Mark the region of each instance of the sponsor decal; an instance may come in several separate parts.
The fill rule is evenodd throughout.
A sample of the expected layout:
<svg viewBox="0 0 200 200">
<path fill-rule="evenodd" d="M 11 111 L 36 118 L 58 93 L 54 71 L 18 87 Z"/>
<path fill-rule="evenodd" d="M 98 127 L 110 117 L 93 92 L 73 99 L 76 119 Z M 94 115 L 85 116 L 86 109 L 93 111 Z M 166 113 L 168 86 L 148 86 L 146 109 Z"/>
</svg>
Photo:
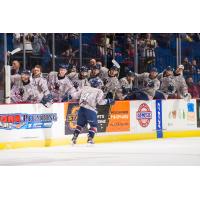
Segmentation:
<svg viewBox="0 0 200 200">
<path fill-rule="evenodd" d="M 14 113 L 12 114 L 0 114 L 0 129 L 10 130 L 15 129 L 26 129 L 45 128 L 51 128 L 53 124 L 53 122 L 57 121 L 57 114 L 55 113 L 36 114 L 17 113 Z"/>
<path fill-rule="evenodd" d="M 149 107 L 146 103 L 142 103 L 139 107 L 137 112 L 136 113 L 136 118 L 138 121 L 141 127 L 148 127 L 149 124 L 152 118 L 152 112 Z"/>
<path fill-rule="evenodd" d="M 168 118 L 174 120 L 178 119 L 181 120 L 185 120 L 193 122 L 195 121 L 195 114 L 194 107 L 194 103 L 187 103 L 187 108 L 182 107 L 184 108 L 175 109 L 171 110 L 168 115 Z"/>
<path fill-rule="evenodd" d="M 66 127 L 68 130 L 68 132 L 73 132 L 76 127 L 77 121 L 78 111 L 80 107 L 79 104 L 69 104 L 68 110 L 66 118 Z"/>
<path fill-rule="evenodd" d="M 129 131 L 130 129 L 130 105 L 129 101 L 124 102 L 118 101 L 113 106 L 103 105 L 98 105 L 97 108 L 97 118 L 98 122 L 97 133 L 108 132 L 112 132 Z M 78 103 L 65 103 L 65 114 L 66 118 L 65 127 L 65 133 L 66 135 L 71 134 L 73 134 L 75 128 L 76 128 L 79 105 Z M 89 131 L 88 130 L 89 126 L 85 126 L 81 133 L 85 133 Z"/>
</svg>

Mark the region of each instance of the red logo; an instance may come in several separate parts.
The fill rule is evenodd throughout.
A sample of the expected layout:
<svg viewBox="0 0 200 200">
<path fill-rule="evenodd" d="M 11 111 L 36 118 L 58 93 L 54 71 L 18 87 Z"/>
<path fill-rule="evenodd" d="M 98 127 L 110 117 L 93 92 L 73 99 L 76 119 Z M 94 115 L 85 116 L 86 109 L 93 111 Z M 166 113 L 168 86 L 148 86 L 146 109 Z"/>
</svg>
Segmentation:
<svg viewBox="0 0 200 200">
<path fill-rule="evenodd" d="M 146 103 L 144 103 L 140 105 L 136 114 L 136 118 L 138 121 L 140 125 L 140 126 L 145 127 L 147 127 L 149 125 L 150 121 L 152 118 L 152 112 L 149 107 Z"/>
</svg>

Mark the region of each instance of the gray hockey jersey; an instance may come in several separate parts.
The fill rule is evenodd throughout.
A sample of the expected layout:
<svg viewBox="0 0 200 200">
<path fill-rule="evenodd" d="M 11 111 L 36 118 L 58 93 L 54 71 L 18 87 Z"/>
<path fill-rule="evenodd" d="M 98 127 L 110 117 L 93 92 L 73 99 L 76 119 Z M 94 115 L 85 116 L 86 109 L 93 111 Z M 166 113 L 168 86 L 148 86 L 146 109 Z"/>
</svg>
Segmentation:
<svg viewBox="0 0 200 200">
<path fill-rule="evenodd" d="M 47 77 L 48 88 L 53 97 L 53 101 L 56 102 L 62 102 L 64 96 L 69 95 L 73 96 L 74 92 L 76 92 L 76 89 L 74 88 L 72 83 L 67 76 L 65 78 L 61 79 L 58 78 L 58 72 L 51 72 Z"/>
<path fill-rule="evenodd" d="M 104 95 L 102 90 L 97 88 L 93 88 L 89 86 L 84 86 L 81 90 L 76 93 L 76 97 L 77 99 L 78 97 L 80 106 L 91 110 L 97 112 L 96 109 L 96 105 L 104 105 L 108 102 L 106 101 L 108 100 L 104 99 Z"/>
<path fill-rule="evenodd" d="M 105 82 L 103 90 L 105 97 L 108 93 L 109 92 L 113 93 L 116 92 L 116 90 L 120 89 L 120 85 L 119 81 L 117 77 L 107 77 L 105 81 Z"/>
<path fill-rule="evenodd" d="M 47 82 L 47 80 L 46 79 L 42 77 L 42 75 L 38 77 L 35 77 L 31 76 L 31 83 L 34 88 L 35 95 L 34 96 L 38 97 L 36 98 L 36 102 L 39 103 L 45 95 L 46 96 L 50 94 L 48 87 Z"/>
<path fill-rule="evenodd" d="M 140 89 L 144 92 L 149 96 L 152 98 L 155 96 L 156 89 L 157 91 L 160 87 L 160 82 L 157 78 L 153 79 L 150 79 L 149 76 L 150 74 L 146 72 L 141 74 L 136 74 L 137 77 L 140 84 L 139 85 L 139 89 Z M 150 85 L 152 84 L 153 86 Z"/>
<path fill-rule="evenodd" d="M 73 85 L 77 85 L 78 87 L 77 88 L 78 90 L 84 87 L 85 86 L 90 86 L 90 83 L 89 83 L 87 78 L 83 79 L 80 79 L 79 77 L 79 73 L 73 72 L 69 74 L 68 73 L 68 78 L 72 81 Z"/>
</svg>

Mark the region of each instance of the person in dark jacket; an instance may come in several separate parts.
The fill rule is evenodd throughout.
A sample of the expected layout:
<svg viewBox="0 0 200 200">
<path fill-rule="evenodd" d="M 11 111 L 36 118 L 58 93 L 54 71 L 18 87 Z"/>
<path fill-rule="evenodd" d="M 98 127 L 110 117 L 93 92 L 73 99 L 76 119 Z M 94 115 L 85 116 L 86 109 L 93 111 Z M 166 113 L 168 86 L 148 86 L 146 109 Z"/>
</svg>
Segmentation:
<svg viewBox="0 0 200 200">
<path fill-rule="evenodd" d="M 196 83 L 195 85 L 193 79 L 191 76 L 188 76 L 186 80 L 187 85 L 188 87 L 188 91 L 191 95 L 191 97 L 195 99 L 198 98 L 199 98 L 199 91 L 197 85 L 196 87 Z"/>
</svg>

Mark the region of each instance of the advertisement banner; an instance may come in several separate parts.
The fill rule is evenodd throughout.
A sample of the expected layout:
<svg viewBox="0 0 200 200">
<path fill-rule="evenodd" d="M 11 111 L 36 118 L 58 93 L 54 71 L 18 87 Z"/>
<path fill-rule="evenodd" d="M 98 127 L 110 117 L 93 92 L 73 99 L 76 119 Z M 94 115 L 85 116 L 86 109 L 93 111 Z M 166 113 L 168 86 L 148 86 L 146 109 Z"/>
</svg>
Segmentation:
<svg viewBox="0 0 200 200">
<path fill-rule="evenodd" d="M 115 105 L 112 106 L 106 105 L 97 106 L 97 110 L 98 112 L 97 116 L 98 122 L 97 132 L 99 133 L 106 132 L 116 132 L 129 131 L 130 129 L 130 102 L 128 101 L 116 101 Z M 66 118 L 65 123 L 65 134 L 67 135 L 72 134 L 76 126 L 79 107 L 78 103 L 65 103 L 65 114 Z M 87 127 L 86 126 L 82 132 L 83 133 L 87 133 L 88 131 Z"/>
<path fill-rule="evenodd" d="M 134 130 L 134 133 L 151 133 L 156 131 L 156 108 L 155 101 L 134 101 L 133 103 L 132 101 L 132 106 L 133 106 L 131 114 L 132 115 L 131 118 L 132 119 L 131 123 L 135 124 L 132 126 Z"/>
<path fill-rule="evenodd" d="M 62 104 L 54 104 L 49 108 L 44 107 L 42 104 L 25 104 L 17 105 L 11 104 L 13 105 L 1 105 L 0 114 L 0 142 L 6 141 L 34 139 L 44 139 L 56 137 L 64 136 L 64 115 L 63 111 L 64 105 Z"/>
<path fill-rule="evenodd" d="M 68 135 L 73 134 L 74 131 L 76 127 L 77 122 L 78 112 L 79 108 L 80 108 L 78 103 L 65 103 L 65 114 L 66 118 L 65 123 L 65 134 Z M 97 132 L 105 132 L 108 124 L 108 117 L 110 106 L 106 106 L 106 105 L 104 106 L 97 106 L 98 113 L 97 115 L 98 123 Z M 86 126 L 82 131 L 82 133 L 87 133 L 88 131 L 88 126 Z"/>
<path fill-rule="evenodd" d="M 196 100 L 192 99 L 188 102 L 182 99 L 178 100 L 172 100 L 162 101 L 163 107 L 163 126 L 167 131 L 172 130 L 195 130 L 197 127 L 196 104 Z"/>
<path fill-rule="evenodd" d="M 130 102 L 128 101 L 116 101 L 116 103 L 112 106 L 109 114 L 108 125 L 106 129 L 107 132 L 119 132 L 126 131 L 124 132 L 130 131 Z"/>
</svg>

